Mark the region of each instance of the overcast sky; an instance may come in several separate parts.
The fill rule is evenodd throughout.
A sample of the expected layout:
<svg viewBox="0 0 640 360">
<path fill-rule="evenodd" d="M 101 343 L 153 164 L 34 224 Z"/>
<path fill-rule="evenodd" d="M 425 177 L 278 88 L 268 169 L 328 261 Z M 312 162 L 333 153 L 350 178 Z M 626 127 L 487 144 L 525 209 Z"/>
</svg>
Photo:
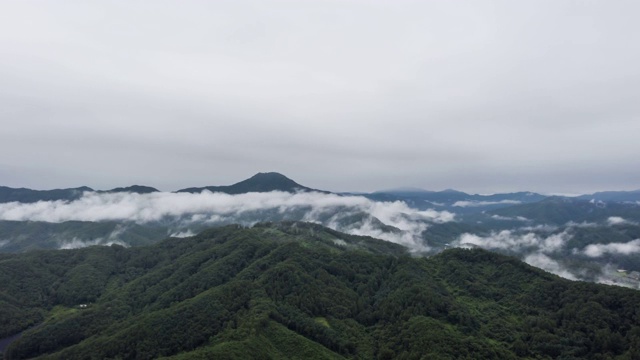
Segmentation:
<svg viewBox="0 0 640 360">
<path fill-rule="evenodd" d="M 573 193 L 640 188 L 640 2 L 634 0 L 466 1 L 237 1 L 5 1 L 0 2 L 0 185 L 44 189 L 85 185 L 100 189 L 139 183 L 170 191 L 191 186 L 232 184 L 261 171 L 278 171 L 307 186 L 336 191 L 366 191 L 405 186 L 436 190 L 451 188 L 480 193 L 521 190 L 555 193 Z"/>
</svg>

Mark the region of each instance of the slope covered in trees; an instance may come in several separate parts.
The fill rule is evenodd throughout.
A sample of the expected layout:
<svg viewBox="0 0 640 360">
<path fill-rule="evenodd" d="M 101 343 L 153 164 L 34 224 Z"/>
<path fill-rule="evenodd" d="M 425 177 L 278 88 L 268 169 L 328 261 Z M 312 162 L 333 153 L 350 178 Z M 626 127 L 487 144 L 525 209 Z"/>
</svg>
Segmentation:
<svg viewBox="0 0 640 360">
<path fill-rule="evenodd" d="M 267 223 L 248 228 L 231 226 L 210 230 L 191 238 L 167 240 L 153 246 L 128 249 L 118 246 L 0 255 L 0 338 L 37 325 L 8 347 L 6 358 L 68 359 L 73 358 L 201 359 L 218 358 L 418 359 L 425 357 L 459 359 L 561 358 L 632 359 L 640 357 L 639 291 L 579 282 L 571 282 L 529 266 L 513 258 L 478 250 L 451 249 L 431 258 L 413 258 L 402 247 L 376 239 L 347 235 L 316 225 L 301 223 Z"/>
</svg>

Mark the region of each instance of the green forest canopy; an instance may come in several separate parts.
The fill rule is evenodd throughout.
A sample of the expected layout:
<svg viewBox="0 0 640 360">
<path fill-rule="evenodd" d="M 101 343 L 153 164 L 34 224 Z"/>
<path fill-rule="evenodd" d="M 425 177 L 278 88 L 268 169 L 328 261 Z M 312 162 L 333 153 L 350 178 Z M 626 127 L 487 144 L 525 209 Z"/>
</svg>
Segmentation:
<svg viewBox="0 0 640 360">
<path fill-rule="evenodd" d="M 174 359 L 238 358 L 401 359 L 499 359 L 520 358 L 543 359 L 635 359 L 640 357 L 640 292 L 623 288 L 565 280 L 522 263 L 517 259 L 480 250 L 451 249 L 431 258 L 412 258 L 401 246 L 380 240 L 343 234 L 317 225 L 302 223 L 267 223 L 248 228 L 229 226 L 210 230 L 191 238 L 167 240 L 148 247 L 127 248 L 116 246 L 0 255 L 0 338 L 34 326 L 7 349 L 6 358 L 68 359 L 73 358 L 148 359 L 164 357 Z"/>
</svg>

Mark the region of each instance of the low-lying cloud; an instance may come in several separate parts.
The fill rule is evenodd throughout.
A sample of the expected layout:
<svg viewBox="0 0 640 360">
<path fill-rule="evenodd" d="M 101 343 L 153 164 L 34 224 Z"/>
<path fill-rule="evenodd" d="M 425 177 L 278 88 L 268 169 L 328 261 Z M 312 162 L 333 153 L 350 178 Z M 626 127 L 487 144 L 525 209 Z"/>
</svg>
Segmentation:
<svg viewBox="0 0 640 360">
<path fill-rule="evenodd" d="M 530 221 L 530 220 L 524 217 L 520 216 L 512 217 L 497 215 L 493 215 L 492 214 L 491 219 L 497 220 L 510 221 L 524 221 L 522 222 Z"/>
<path fill-rule="evenodd" d="M 512 205 L 521 204 L 521 201 L 513 200 L 503 200 L 499 201 L 458 201 L 453 204 L 454 207 L 476 207 L 494 205 L 502 205 L 500 204 Z"/>
<path fill-rule="evenodd" d="M 609 217 L 607 220 L 607 224 L 611 226 L 620 225 L 636 225 L 639 223 L 631 221 L 630 221 L 618 216 L 612 216 L 614 217 Z"/>
<path fill-rule="evenodd" d="M 429 223 L 440 223 L 454 220 L 454 214 L 446 211 L 422 210 L 413 209 L 403 202 L 376 202 L 361 196 L 343 196 L 313 192 L 289 193 L 285 192 L 249 193 L 233 195 L 205 191 L 197 194 L 185 193 L 153 193 L 147 194 L 125 193 L 102 193 L 88 192 L 75 201 L 42 201 L 28 204 L 15 202 L 0 204 L 0 220 L 60 222 L 75 220 L 80 221 L 122 221 L 142 224 L 156 222 L 173 223 L 172 237 L 188 236 L 189 226 L 195 223 L 214 224 L 235 222 L 249 225 L 258 221 L 270 220 L 300 220 L 321 223 L 338 230 L 354 234 L 372 236 L 395 242 L 417 249 L 425 249 L 421 234 L 427 228 Z M 354 222 L 346 216 L 361 214 L 359 220 Z M 399 230 L 390 231 L 379 223 Z M 66 247 L 78 245 L 72 241 Z"/>
<path fill-rule="evenodd" d="M 539 232 L 543 232 L 550 233 L 558 230 L 559 228 L 558 226 L 546 224 L 537 224 L 539 225 L 519 227 L 521 228 L 518 230 L 531 232 L 532 231 Z"/>
<path fill-rule="evenodd" d="M 552 259 L 549 255 L 557 252 L 563 249 L 572 236 L 569 232 L 565 231 L 559 233 L 546 236 L 542 236 L 534 232 L 520 233 L 508 230 L 504 230 L 499 232 L 493 232 L 487 236 L 483 236 L 467 233 L 460 236 L 452 245 L 462 247 L 470 247 L 474 246 L 483 248 L 489 250 L 497 250 L 513 252 L 523 255 L 523 259 L 526 263 L 571 280 L 576 280 L 578 277 L 562 265 L 559 261 Z"/>
<path fill-rule="evenodd" d="M 487 236 L 483 236 L 467 233 L 461 235 L 453 244 L 457 246 L 474 245 L 485 249 L 496 250 L 506 250 L 520 252 L 527 250 L 538 251 L 545 253 L 555 252 L 563 248 L 567 241 L 572 237 L 568 232 L 563 232 L 544 237 L 532 232 L 521 234 L 515 233 L 509 230 L 504 230 L 499 232 L 493 232 Z"/>
<path fill-rule="evenodd" d="M 597 223 L 584 221 L 579 223 L 578 222 L 570 221 L 565 224 L 566 227 L 585 228 L 594 228 L 599 226 Z"/>
<path fill-rule="evenodd" d="M 593 244 L 592 244 L 585 247 L 583 252 L 586 256 L 593 257 L 600 257 L 606 254 L 623 255 L 628 255 L 638 253 L 640 253 L 640 239 L 637 239 L 624 243 Z"/>
<path fill-rule="evenodd" d="M 63 242 L 58 249 L 74 249 L 81 248 L 98 245 L 105 246 L 110 246 L 115 244 L 127 247 L 127 244 L 121 241 L 117 240 L 105 241 L 102 239 L 84 240 L 74 237 L 72 240 Z"/>
<path fill-rule="evenodd" d="M 523 260 L 530 265 L 536 267 L 570 280 L 579 280 L 576 276 L 568 270 L 557 261 L 544 254 L 540 253 L 535 253 L 527 255 Z"/>
<path fill-rule="evenodd" d="M 189 237 L 192 236 L 196 235 L 192 230 L 188 229 L 186 229 L 186 230 L 174 232 L 169 234 L 170 237 L 179 238 Z"/>
<path fill-rule="evenodd" d="M 568 279 L 573 280 L 579 279 L 630 287 L 639 288 L 639 281 L 626 277 L 621 277 L 616 274 L 615 268 L 613 264 L 604 265 L 602 261 L 615 261 L 615 256 L 624 256 L 640 254 L 640 238 L 626 242 L 598 243 L 587 245 L 575 245 L 587 240 L 592 232 L 583 230 L 587 228 L 594 228 L 627 224 L 635 225 L 635 223 L 620 217 L 610 217 L 605 224 L 584 222 L 580 223 L 570 222 L 566 223 L 562 232 L 562 227 L 547 225 L 541 225 L 521 227 L 516 230 L 505 230 L 482 235 L 466 233 L 458 237 L 451 245 L 459 247 L 476 247 L 513 254 L 518 256 L 529 264 Z M 567 254 L 578 255 L 584 261 L 585 255 L 591 265 L 579 268 L 574 261 L 568 266 L 569 262 L 564 263 Z M 603 257 L 611 254 L 611 258 Z M 599 274 L 595 269 L 600 268 Z M 599 234 L 595 230 L 592 234 Z"/>
</svg>

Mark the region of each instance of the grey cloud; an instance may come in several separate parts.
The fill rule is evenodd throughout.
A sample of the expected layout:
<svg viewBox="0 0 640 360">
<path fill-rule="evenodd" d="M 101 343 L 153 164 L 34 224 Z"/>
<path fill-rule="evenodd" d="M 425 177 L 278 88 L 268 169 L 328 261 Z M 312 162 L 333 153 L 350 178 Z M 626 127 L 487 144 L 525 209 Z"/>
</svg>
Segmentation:
<svg viewBox="0 0 640 360">
<path fill-rule="evenodd" d="M 0 6 L 0 123 L 0 182 L 7 185 L 46 188 L 79 185 L 108 188 L 139 182 L 166 189 L 230 183 L 259 171 L 280 171 L 311 187 L 333 190 L 372 190 L 401 186 L 489 192 L 519 190 L 579 192 L 635 187 L 640 169 L 638 141 L 640 104 L 635 100 L 640 90 L 640 46 L 634 37 L 640 27 L 633 14 L 640 12 L 638 2 L 518 1 L 407 2 L 399 1 L 286 2 L 282 1 L 190 2 L 141 1 L 125 6 L 109 2 L 79 4 L 64 0 L 53 3 L 3 2 Z"/>
</svg>

